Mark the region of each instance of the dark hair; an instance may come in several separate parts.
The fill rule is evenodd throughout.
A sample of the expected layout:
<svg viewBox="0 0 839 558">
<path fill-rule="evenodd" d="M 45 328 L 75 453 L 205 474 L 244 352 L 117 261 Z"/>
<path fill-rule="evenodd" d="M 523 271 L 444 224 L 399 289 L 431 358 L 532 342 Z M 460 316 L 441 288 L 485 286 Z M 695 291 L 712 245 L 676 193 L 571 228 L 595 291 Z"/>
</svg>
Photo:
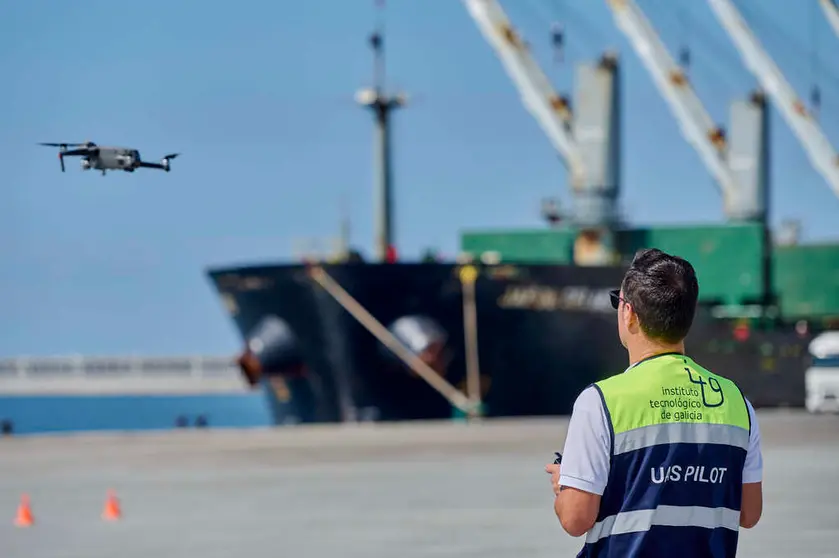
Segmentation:
<svg viewBox="0 0 839 558">
<path fill-rule="evenodd" d="M 699 289 L 695 271 L 691 264 L 682 258 L 665 253 L 658 249 L 646 249 L 637 252 L 622 282 L 623 296 L 638 316 L 642 331 L 650 338 L 669 343 L 677 343 L 686 337 L 691 327 L 696 311 Z"/>
</svg>

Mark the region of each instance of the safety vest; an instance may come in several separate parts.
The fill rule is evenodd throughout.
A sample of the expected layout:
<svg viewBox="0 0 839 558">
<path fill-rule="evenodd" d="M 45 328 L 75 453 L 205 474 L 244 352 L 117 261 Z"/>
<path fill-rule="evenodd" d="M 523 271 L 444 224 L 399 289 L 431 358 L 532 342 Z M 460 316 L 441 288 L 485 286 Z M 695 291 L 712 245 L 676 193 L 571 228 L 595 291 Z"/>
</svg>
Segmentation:
<svg viewBox="0 0 839 558">
<path fill-rule="evenodd" d="M 684 354 L 668 353 L 641 361 L 623 373 L 595 383 L 609 418 L 611 445 L 610 471 L 595 525 L 588 533 L 580 557 L 730 557 L 736 555 L 742 495 L 742 472 L 749 443 L 750 419 L 744 396 L 732 381 L 709 372 Z"/>
</svg>

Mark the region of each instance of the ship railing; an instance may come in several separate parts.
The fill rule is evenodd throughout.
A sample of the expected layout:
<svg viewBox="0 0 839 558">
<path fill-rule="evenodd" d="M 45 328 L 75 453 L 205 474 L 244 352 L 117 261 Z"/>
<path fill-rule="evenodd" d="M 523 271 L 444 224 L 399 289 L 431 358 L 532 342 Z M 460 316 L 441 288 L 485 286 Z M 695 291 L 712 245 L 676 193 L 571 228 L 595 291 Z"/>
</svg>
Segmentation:
<svg viewBox="0 0 839 558">
<path fill-rule="evenodd" d="M 229 374 L 234 375 L 238 374 L 238 368 L 234 358 L 222 356 L 168 357 L 96 357 L 79 356 L 34 357 L 20 357 L 0 359 L 0 375 L 15 374 L 22 376 L 37 374 L 74 374 L 78 375 L 111 374 L 130 374 L 137 375 L 162 374 L 190 375 L 196 377 L 216 376 Z"/>
<path fill-rule="evenodd" d="M 246 387 L 234 358 L 223 356 L 150 357 L 108 357 L 61 356 L 57 357 L 21 357 L 0 359 L 0 393 L 77 392 L 91 391 L 102 392 L 178 392 L 191 391 L 198 392 L 241 391 Z"/>
</svg>

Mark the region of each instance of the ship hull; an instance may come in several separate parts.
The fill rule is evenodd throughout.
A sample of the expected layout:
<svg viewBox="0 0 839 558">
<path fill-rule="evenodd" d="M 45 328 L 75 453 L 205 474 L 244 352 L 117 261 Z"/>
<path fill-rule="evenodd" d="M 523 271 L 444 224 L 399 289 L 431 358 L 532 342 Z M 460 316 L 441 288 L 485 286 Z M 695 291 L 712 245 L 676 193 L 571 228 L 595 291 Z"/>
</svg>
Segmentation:
<svg viewBox="0 0 839 558">
<path fill-rule="evenodd" d="M 278 422 L 339 422 L 363 420 L 399 420 L 451 418 L 452 405 L 397 357 L 299 265 L 213 269 L 208 273 L 246 343 L 241 362 L 260 361 L 260 372 L 251 378 L 255 384 L 270 385 L 278 394 Z M 627 363 L 626 353 L 617 338 L 615 311 L 609 306 L 608 290 L 620 284 L 624 268 L 541 265 L 483 266 L 475 285 L 478 358 L 485 415 L 491 416 L 569 415 L 576 395 L 590 383 L 622 371 Z M 358 264 L 325 265 L 323 269 L 357 302 L 449 383 L 464 390 L 466 373 L 462 286 L 459 276 L 460 267 L 453 264 Z M 748 339 L 735 339 L 732 323 L 700 314 L 686 345 L 692 357 L 709 369 L 736 380 L 757 406 L 803 406 L 808 337 L 790 330 L 752 331 Z"/>
</svg>

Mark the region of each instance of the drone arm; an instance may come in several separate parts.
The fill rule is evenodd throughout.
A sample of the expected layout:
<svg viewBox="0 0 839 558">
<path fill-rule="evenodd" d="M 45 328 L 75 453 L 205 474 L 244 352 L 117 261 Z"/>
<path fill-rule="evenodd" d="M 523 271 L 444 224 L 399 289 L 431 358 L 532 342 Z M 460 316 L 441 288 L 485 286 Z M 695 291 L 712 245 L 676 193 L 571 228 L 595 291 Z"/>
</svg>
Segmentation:
<svg viewBox="0 0 839 558">
<path fill-rule="evenodd" d="M 178 153 L 171 154 L 167 154 L 162 158 L 160 163 L 154 163 L 142 161 L 137 162 L 139 167 L 152 168 L 161 169 L 167 172 L 171 171 L 170 170 L 170 161 L 178 156 Z"/>
</svg>

